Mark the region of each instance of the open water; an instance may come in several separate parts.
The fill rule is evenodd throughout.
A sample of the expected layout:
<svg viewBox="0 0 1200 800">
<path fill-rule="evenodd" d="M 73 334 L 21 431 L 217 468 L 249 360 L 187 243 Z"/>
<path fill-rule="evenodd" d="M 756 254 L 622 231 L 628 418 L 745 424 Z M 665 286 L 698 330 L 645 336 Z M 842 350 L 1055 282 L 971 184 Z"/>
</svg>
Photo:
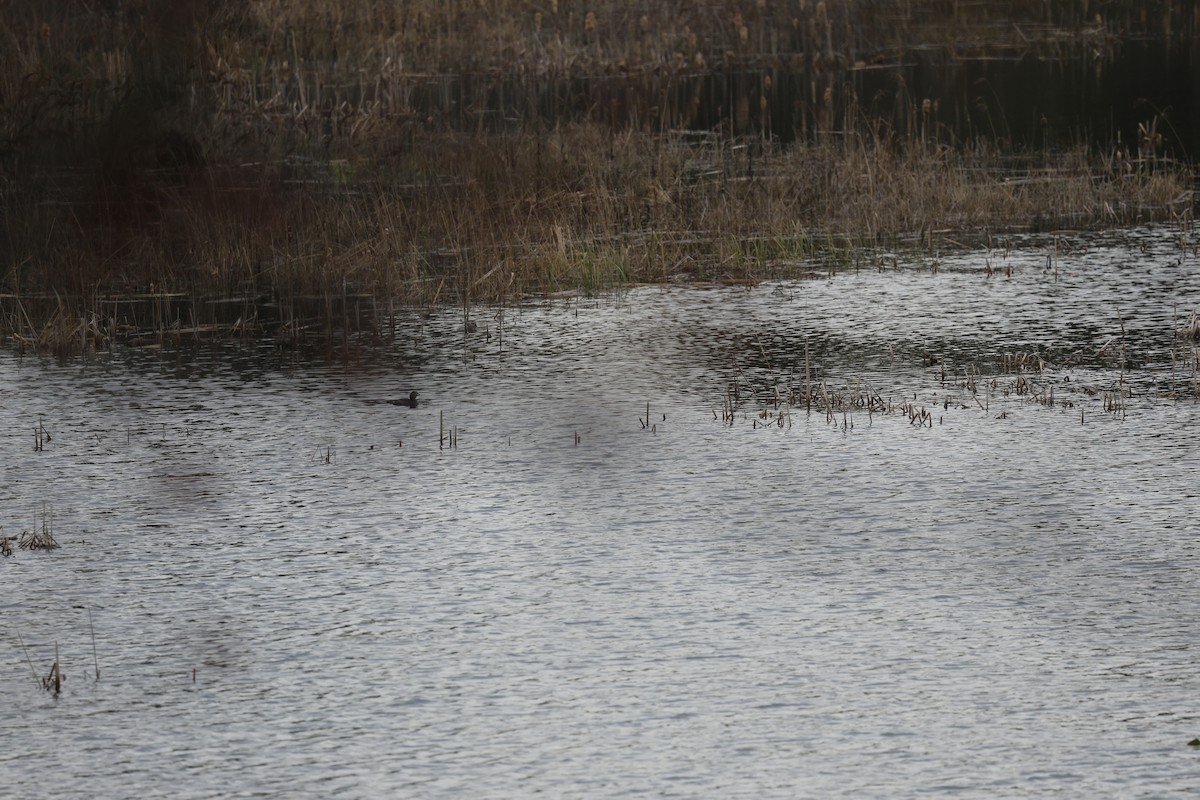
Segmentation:
<svg viewBox="0 0 1200 800">
<path fill-rule="evenodd" d="M 307 358 L 263 344 L 189 350 L 122 349 L 71 362 L 0 355 L 0 536 L 48 525 L 61 547 L 0 558 L 0 780 L 6 797 L 366 797 L 1170 797 L 1200 792 L 1200 671 L 1200 466 L 1195 339 L 1177 333 L 1200 306 L 1200 263 L 1187 230 L 1156 228 L 1099 235 L 1014 239 L 1010 247 L 934 254 L 751 288 L 642 287 L 611 297 L 540 300 L 504 310 L 476 309 L 477 332 L 465 337 L 460 312 L 400 315 L 394 344 L 347 359 Z M 60 695 L 41 688 L 57 651 L 65 678 Z M 383 403 L 415 389 L 424 403 L 415 409 Z M 807 385 L 823 400 L 813 408 L 796 395 Z M 38 422 L 52 437 L 34 452 Z"/>
</svg>

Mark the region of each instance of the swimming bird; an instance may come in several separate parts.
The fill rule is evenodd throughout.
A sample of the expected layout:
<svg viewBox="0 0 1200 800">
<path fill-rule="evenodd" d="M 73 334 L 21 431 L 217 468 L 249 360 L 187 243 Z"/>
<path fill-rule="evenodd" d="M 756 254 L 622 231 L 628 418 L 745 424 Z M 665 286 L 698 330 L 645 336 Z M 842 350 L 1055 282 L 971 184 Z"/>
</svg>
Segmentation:
<svg viewBox="0 0 1200 800">
<path fill-rule="evenodd" d="M 408 398 L 404 399 L 398 399 L 386 400 L 387 403 L 399 406 L 414 408 L 418 407 L 418 392 L 414 390 L 410 394 Z"/>
</svg>

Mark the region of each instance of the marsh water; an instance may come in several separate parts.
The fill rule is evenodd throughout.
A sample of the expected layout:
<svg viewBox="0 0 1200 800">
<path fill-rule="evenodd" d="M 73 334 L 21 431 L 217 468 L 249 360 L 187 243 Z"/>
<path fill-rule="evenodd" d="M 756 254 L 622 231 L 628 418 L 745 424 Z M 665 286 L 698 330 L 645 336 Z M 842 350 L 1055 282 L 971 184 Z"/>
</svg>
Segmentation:
<svg viewBox="0 0 1200 800">
<path fill-rule="evenodd" d="M 1063 235 L 830 267 L 814 264 L 812 279 L 747 287 L 654 286 L 609 296 L 544 298 L 506 309 L 474 309 L 478 331 L 464 335 L 461 310 L 399 315 L 393 342 L 330 360 L 257 344 L 121 349 L 67 362 L 3 354 L 1 525 L 7 536 L 48 524 L 61 547 L 0 558 L 0 777 L 8 797 L 988 797 L 1182 797 L 1200 787 L 1197 643 L 1200 638 L 1199 461 L 1194 338 L 1179 334 L 1200 304 L 1200 265 L 1190 231 L 1164 227 L 1081 236 Z M 41 687 L 57 651 L 65 680 L 58 695 Z M 415 409 L 384 403 L 416 389 L 424 402 Z M 33 451 L 38 422 L 52 437 Z"/>
</svg>

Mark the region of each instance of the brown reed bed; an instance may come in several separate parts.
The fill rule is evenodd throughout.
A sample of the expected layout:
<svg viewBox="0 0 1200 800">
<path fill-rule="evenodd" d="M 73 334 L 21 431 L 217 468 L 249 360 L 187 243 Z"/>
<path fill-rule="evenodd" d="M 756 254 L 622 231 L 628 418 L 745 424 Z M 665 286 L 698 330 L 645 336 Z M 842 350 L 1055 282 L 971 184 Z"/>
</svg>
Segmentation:
<svg viewBox="0 0 1200 800">
<path fill-rule="evenodd" d="M 0 63 L 0 330 L 17 348 L 59 352 L 106 348 L 114 338 L 160 342 L 215 336 L 274 336 L 283 344 L 350 331 L 380 332 L 397 306 L 460 303 L 468 326 L 471 304 L 569 289 L 598 290 L 647 281 L 744 281 L 803 274 L 814 256 L 851 260 L 877 246 L 1010 230 L 1092 227 L 1191 217 L 1190 168 L 1170 157 L 1155 113 L 1130 140 L 1031 150 L 1014 147 L 1003 122 L 959 130 L 936 100 L 912 96 L 899 76 L 885 99 L 858 97 L 854 75 L 896 68 L 916 50 L 948 61 L 1010 57 L 1085 58 L 1098 69 L 1123 38 L 1153 34 L 1170 43 L 1196 30 L 1180 3 L 933 2 L 664 3 L 635 14 L 625 4 L 529 3 L 331 3 L 327 0 L 102 5 L 54 0 L 0 7 L 8 58 Z"/>
<path fill-rule="evenodd" d="M 631 283 L 672 280 L 749 281 L 802 273 L 812 256 L 891 244 L 905 236 L 924 244 L 941 235 L 1057 227 L 1076 228 L 1191 216 L 1188 176 L 1180 170 L 1124 171 L 1077 148 L 1020 168 L 983 146 L 908 148 L 859 136 L 787 147 L 733 139 L 683 145 L 675 136 L 613 131 L 589 123 L 535 135 L 444 134 L 421 141 L 407 156 L 386 165 L 364 160 L 361 181 L 293 189 L 282 185 L 278 171 L 268 166 L 240 184 L 212 169 L 159 192 L 145 219 L 63 230 L 70 220 L 31 210 L 58 237 L 28 236 L 25 264 L 10 271 L 5 326 L 17 345 L 52 350 L 76 345 L 99 347 L 123 327 L 201 333 L 215 323 L 253 332 L 270 304 L 282 323 L 299 316 L 341 326 L 355 314 L 376 315 L 391 302 L 426 304 L 476 302 L 573 288 L 603 290 Z"/>
</svg>

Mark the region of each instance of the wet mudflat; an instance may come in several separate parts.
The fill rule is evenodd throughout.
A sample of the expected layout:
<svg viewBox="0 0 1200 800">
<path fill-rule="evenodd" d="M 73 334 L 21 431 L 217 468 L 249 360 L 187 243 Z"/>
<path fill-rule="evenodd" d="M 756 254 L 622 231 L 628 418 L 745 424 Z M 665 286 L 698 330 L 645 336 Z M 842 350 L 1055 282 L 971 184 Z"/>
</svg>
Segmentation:
<svg viewBox="0 0 1200 800">
<path fill-rule="evenodd" d="M 461 311 L 400 316 L 394 348 L 347 365 L 243 346 L 184 353 L 129 349 L 69 364 L 3 355 L 2 520 L 6 535 L 33 526 L 47 507 L 60 548 L 2 558 L 0 770 L 14 796 L 618 796 L 1141 796 L 1178 794 L 1196 786 L 1195 652 L 1200 604 L 1194 339 L 1179 334 L 1200 304 L 1200 264 L 1185 230 L 1160 229 L 1012 241 L 1012 246 L 871 263 L 804 281 L 747 288 L 648 287 L 605 298 L 561 298 L 504 310 L 502 347 L 497 309 L 475 309 L 478 331 L 464 338 Z M 40 687 L 57 645 L 66 681 L 58 698 Z M 415 389 L 424 403 L 415 409 L 384 404 Z M 38 419 L 54 438 L 34 453 Z"/>
</svg>

